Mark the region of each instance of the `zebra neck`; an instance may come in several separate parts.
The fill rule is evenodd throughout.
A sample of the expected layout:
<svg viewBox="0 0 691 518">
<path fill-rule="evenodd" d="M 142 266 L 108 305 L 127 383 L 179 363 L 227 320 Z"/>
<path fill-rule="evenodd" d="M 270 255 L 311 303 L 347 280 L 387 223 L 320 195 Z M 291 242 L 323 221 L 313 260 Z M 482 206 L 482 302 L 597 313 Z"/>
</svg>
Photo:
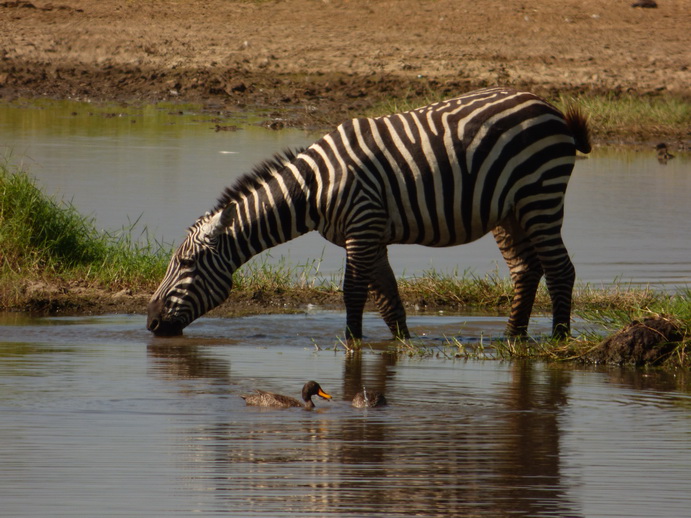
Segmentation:
<svg viewBox="0 0 691 518">
<path fill-rule="evenodd" d="M 314 229 L 315 225 L 310 214 L 304 183 L 296 181 L 297 168 L 289 167 L 277 173 L 273 179 L 245 194 L 237 200 L 235 217 L 228 233 L 232 240 L 231 251 L 236 268 L 258 253 L 291 240 Z"/>
</svg>

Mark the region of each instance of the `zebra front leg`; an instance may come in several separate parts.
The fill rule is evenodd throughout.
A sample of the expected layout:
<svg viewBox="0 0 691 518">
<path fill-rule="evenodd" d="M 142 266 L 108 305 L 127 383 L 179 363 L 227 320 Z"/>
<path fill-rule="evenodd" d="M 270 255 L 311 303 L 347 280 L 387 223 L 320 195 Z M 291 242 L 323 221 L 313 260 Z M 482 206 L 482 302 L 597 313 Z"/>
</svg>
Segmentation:
<svg viewBox="0 0 691 518">
<path fill-rule="evenodd" d="M 366 279 L 364 282 L 351 272 L 350 274 L 346 265 L 343 290 L 344 290 L 344 301 L 346 309 L 346 343 L 350 344 L 354 344 L 361 341 L 363 335 L 362 330 L 362 322 L 365 304 L 367 297 L 367 290 Z"/>
<path fill-rule="evenodd" d="M 523 230 L 511 219 L 493 229 L 492 233 L 509 268 L 514 290 L 509 319 L 506 331 L 507 336 L 526 336 L 529 322 L 538 286 L 543 273 L 542 267 L 536 252 Z"/>
<path fill-rule="evenodd" d="M 354 202 L 351 213 L 352 219 L 347 223 L 348 231 L 345 238 L 346 260 L 344 280 L 344 301 L 346 308 L 346 338 L 348 342 L 356 342 L 362 340 L 362 317 L 374 268 L 385 249 L 382 244 L 384 238 L 387 221 L 386 213 L 376 204 L 371 202 L 364 194 L 361 203 Z"/>
<path fill-rule="evenodd" d="M 351 344 L 357 344 L 363 338 L 362 327 L 363 313 L 368 294 L 368 288 L 371 278 L 373 258 L 371 253 L 366 253 L 366 249 L 346 243 L 346 261 L 343 288 L 346 313 L 346 343 Z"/>
<path fill-rule="evenodd" d="M 410 334 L 407 327 L 406 320 L 406 313 L 398 292 L 397 282 L 390 265 L 386 248 L 383 249 L 373 268 L 369 288 L 372 293 L 381 316 L 391 331 L 394 338 L 410 338 Z"/>
</svg>

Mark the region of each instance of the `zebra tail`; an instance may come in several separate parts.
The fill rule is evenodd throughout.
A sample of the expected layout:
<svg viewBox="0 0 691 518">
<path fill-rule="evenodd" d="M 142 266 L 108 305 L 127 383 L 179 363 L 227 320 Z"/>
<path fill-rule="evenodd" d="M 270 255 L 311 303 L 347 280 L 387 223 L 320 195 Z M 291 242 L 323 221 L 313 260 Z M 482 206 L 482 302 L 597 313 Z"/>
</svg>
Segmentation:
<svg viewBox="0 0 691 518">
<path fill-rule="evenodd" d="M 589 153 L 592 149 L 590 141 L 590 133 L 588 125 L 588 118 L 576 105 L 572 105 L 567 108 L 565 115 L 565 122 L 575 141 L 575 146 L 577 150 L 585 154 Z"/>
</svg>

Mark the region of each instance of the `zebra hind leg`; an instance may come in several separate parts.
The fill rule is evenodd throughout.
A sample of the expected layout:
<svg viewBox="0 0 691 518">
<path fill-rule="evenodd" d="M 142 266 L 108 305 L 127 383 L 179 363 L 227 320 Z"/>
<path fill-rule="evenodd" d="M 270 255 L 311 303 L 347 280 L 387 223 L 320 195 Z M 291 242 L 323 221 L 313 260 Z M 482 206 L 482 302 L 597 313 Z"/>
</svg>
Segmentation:
<svg viewBox="0 0 691 518">
<path fill-rule="evenodd" d="M 575 270 L 561 236 L 561 226 L 548 230 L 542 229 L 529 236 L 545 273 L 546 282 L 552 303 L 553 324 L 552 329 L 552 336 L 556 339 L 564 339 L 570 335 L 570 325 L 573 288 L 575 281 Z"/>
<path fill-rule="evenodd" d="M 493 229 L 492 233 L 509 268 L 514 290 L 509 319 L 507 326 L 506 335 L 518 337 L 526 336 L 530 317 L 539 283 L 543 274 L 543 270 L 537 254 L 529 239 L 519 226 L 510 221 L 507 221 Z"/>
<path fill-rule="evenodd" d="M 406 318 L 406 313 L 400 297 L 396 279 L 390 265 L 386 248 L 384 248 L 382 253 L 376 262 L 373 268 L 369 288 L 372 294 L 381 316 L 391 331 L 394 338 L 399 338 L 403 339 L 410 338 L 410 334 L 407 327 Z"/>
<path fill-rule="evenodd" d="M 560 236 L 553 240 L 548 249 L 543 252 L 540 247 L 535 247 L 538 251 L 545 273 L 547 287 L 552 301 L 553 323 L 552 336 L 557 339 L 567 338 L 570 334 L 570 324 L 573 289 L 575 281 L 575 270 Z"/>
</svg>

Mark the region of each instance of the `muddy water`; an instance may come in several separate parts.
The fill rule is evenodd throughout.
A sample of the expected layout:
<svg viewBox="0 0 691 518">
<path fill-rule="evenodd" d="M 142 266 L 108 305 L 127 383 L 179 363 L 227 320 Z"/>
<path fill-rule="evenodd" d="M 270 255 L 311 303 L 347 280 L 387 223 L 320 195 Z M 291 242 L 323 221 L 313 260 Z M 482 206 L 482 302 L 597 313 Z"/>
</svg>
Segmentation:
<svg viewBox="0 0 691 518">
<path fill-rule="evenodd" d="M 157 339 L 144 332 L 142 316 L 117 316 L 35 319 L 20 315 L 0 316 L 0 515 L 9 517 L 104 516 L 380 516 L 681 517 L 691 508 L 691 402 L 688 379 L 670 374 L 613 369 L 599 370 L 494 361 L 396 357 L 382 351 L 387 332 L 376 316 L 366 315 L 373 345 L 360 355 L 346 356 L 333 337 L 345 317 L 339 313 L 317 311 L 299 316 L 255 316 L 228 321 L 203 318 L 181 339 Z M 411 323 L 418 334 L 457 336 L 467 344 L 502 330 L 504 321 L 497 317 L 414 316 Z M 318 400 L 316 411 L 247 408 L 239 395 L 260 388 L 296 395 L 306 379 L 318 379 L 334 400 Z M 361 386 L 385 392 L 391 405 L 382 409 L 354 410 L 347 402 Z M 547 329 L 549 321 L 539 319 L 534 323 Z"/>
<path fill-rule="evenodd" d="M 92 214 L 99 225 L 112 231 L 139 220 L 138 232 L 147 227 L 148 235 L 167 242 L 179 242 L 186 229 L 200 214 L 211 208 L 226 185 L 261 161 L 287 147 L 307 145 L 320 136 L 296 130 L 272 131 L 254 125 L 261 117 L 249 118 L 240 113 L 233 120 L 218 120 L 213 114 L 199 115 L 183 106 L 164 106 L 140 108 L 98 107 L 83 103 L 0 104 L 0 153 L 11 153 L 11 163 L 23 163 L 48 191 L 73 202 L 81 212 Z M 568 189 L 564 237 L 581 281 L 597 284 L 618 281 L 650 284 L 671 289 L 691 282 L 691 244 L 688 223 L 691 219 L 691 158 L 679 155 L 665 165 L 659 164 L 652 152 L 616 152 L 594 151 L 587 160 L 578 161 Z M 508 272 L 491 237 L 487 236 L 473 244 L 443 250 L 412 246 L 392 247 L 390 258 L 396 274 L 416 275 L 427 269 L 469 271 L 480 274 L 497 269 L 502 276 Z M 294 265 L 321 258 L 320 270 L 327 274 L 341 271 L 344 253 L 313 233 L 271 250 L 272 261 L 284 255 Z M 214 131 L 217 125 L 242 127 L 236 131 Z"/>
</svg>

